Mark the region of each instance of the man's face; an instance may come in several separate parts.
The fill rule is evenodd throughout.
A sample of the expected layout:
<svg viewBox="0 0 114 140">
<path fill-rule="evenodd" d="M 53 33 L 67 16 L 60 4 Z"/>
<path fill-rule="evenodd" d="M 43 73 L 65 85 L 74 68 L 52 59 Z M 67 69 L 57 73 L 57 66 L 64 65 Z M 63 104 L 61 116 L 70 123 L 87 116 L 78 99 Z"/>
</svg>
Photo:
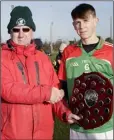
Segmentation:
<svg viewBox="0 0 114 140">
<path fill-rule="evenodd" d="M 32 29 L 27 26 L 15 26 L 11 31 L 11 38 L 13 41 L 14 42 L 19 45 L 25 45 L 25 46 L 30 44 L 33 37 L 33 33 Z"/>
<path fill-rule="evenodd" d="M 87 39 L 91 37 L 96 34 L 96 27 L 98 20 L 96 17 L 91 14 L 88 14 L 85 18 L 81 19 L 83 18 L 78 18 L 74 20 L 73 21 L 73 25 L 77 33 L 81 38 L 82 39 Z"/>
</svg>

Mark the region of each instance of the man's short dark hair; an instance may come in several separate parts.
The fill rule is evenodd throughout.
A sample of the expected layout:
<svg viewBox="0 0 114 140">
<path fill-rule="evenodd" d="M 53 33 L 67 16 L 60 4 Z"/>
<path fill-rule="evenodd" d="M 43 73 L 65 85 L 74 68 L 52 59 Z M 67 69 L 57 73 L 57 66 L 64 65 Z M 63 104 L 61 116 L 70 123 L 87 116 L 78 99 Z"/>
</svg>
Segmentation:
<svg viewBox="0 0 114 140">
<path fill-rule="evenodd" d="M 93 6 L 89 4 L 84 3 L 82 4 L 81 4 L 77 6 L 73 9 L 71 13 L 72 19 L 80 18 L 84 19 L 82 18 L 85 18 L 88 13 L 90 13 L 94 16 L 96 16 L 96 12 Z"/>
</svg>

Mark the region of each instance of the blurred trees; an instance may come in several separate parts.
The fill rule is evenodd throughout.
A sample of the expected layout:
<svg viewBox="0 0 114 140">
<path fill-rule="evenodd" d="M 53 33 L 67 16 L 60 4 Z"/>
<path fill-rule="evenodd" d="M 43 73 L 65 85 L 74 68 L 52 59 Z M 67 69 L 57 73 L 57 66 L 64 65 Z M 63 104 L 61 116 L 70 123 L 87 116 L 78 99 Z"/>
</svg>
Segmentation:
<svg viewBox="0 0 114 140">
<path fill-rule="evenodd" d="M 46 40 L 47 41 L 41 42 L 43 41 L 39 38 L 35 38 L 34 40 L 37 46 L 37 49 L 42 49 L 46 52 L 47 52 L 51 53 L 50 42 Z M 61 43 L 64 42 L 66 42 L 61 39 L 59 39 L 57 40 L 52 44 L 53 48 L 53 51 L 56 52 L 58 51 Z M 106 41 L 113 44 L 113 39 L 109 37 L 108 37 L 104 40 Z M 76 41 L 76 38 L 75 38 L 72 40 L 67 41 L 70 43 L 68 44 L 73 44 L 79 41 Z M 1 45 L 5 43 L 2 42 L 1 41 L 0 46 L 3 46 Z"/>
</svg>

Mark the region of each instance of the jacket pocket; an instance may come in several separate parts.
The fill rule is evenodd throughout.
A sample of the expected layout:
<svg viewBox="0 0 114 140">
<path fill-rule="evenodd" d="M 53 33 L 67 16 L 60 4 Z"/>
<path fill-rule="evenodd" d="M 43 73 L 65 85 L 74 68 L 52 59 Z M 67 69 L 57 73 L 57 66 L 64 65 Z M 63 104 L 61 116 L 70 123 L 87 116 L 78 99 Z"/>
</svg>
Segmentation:
<svg viewBox="0 0 114 140">
<path fill-rule="evenodd" d="M 1 109 L 0 118 L 1 126 L 1 130 L 2 132 L 5 126 L 6 125 L 11 113 L 11 105 L 3 102 L 1 104 Z"/>
</svg>

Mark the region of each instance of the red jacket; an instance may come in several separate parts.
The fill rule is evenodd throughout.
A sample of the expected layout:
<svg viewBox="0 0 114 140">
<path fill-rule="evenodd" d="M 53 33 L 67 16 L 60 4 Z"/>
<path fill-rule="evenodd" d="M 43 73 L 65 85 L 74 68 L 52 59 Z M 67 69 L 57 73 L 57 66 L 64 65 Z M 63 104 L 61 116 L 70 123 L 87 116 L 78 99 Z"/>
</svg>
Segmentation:
<svg viewBox="0 0 114 140">
<path fill-rule="evenodd" d="M 53 135 L 53 129 L 54 125 L 53 116 L 53 110 L 62 121 L 63 119 L 63 115 L 66 111 L 67 116 L 71 112 L 63 105 L 62 101 L 59 102 L 53 105 L 46 102 L 47 100 L 48 102 L 50 98 L 51 88 L 53 86 L 57 87 L 59 82 L 51 63 L 48 57 L 44 53 L 39 51 L 35 49 L 34 44 L 29 45 L 28 47 L 20 46 L 11 41 L 10 40 L 11 45 L 10 48 L 6 45 L 5 44 L 2 48 L 2 84 L 2 95 L 1 99 L 2 103 L 1 102 L 2 112 L 1 110 L 2 125 L 1 129 L 2 135 L 2 139 L 10 139 L 8 140 L 15 139 L 24 139 L 28 140 L 39 139 L 52 139 Z"/>
</svg>

